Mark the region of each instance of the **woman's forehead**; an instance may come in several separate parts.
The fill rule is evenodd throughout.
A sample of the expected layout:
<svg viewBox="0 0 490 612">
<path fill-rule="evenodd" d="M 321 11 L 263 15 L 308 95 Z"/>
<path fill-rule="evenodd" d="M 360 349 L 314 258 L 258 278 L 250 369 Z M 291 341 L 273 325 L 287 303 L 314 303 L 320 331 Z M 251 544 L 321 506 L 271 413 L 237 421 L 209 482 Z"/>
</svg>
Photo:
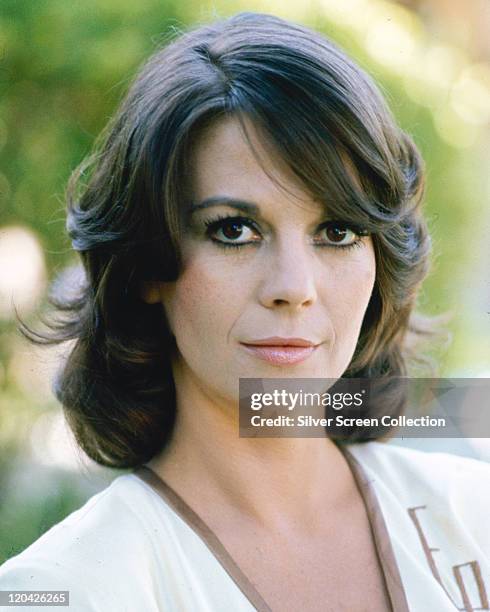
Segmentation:
<svg viewBox="0 0 490 612">
<path fill-rule="evenodd" d="M 250 121 L 242 125 L 237 117 L 229 116 L 218 120 L 206 127 L 196 140 L 192 149 L 190 171 L 193 202 L 224 195 L 237 199 L 264 202 L 286 199 L 314 212 L 322 207 L 280 156 L 265 135 Z"/>
</svg>

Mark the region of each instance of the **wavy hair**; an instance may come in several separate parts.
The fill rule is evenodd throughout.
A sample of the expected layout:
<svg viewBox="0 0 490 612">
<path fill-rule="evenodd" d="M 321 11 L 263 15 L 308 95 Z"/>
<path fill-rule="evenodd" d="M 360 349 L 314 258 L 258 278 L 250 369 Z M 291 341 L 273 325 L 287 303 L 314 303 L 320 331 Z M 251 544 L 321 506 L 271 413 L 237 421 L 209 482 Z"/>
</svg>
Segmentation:
<svg viewBox="0 0 490 612">
<path fill-rule="evenodd" d="M 411 337 L 424 331 L 416 322 L 414 309 L 419 288 L 428 271 L 430 240 L 421 209 L 424 189 L 424 170 L 420 155 L 410 137 L 398 127 L 373 81 L 328 39 L 306 28 L 269 15 L 245 13 L 186 32 L 154 54 L 139 71 L 119 109 L 96 144 L 95 151 L 72 175 L 67 189 L 67 228 L 74 249 L 80 254 L 85 279 L 75 296 L 61 291 L 51 300 L 62 315 L 52 322 L 49 334 L 29 334 L 36 342 L 55 343 L 72 340 L 71 350 L 56 379 L 54 389 L 79 445 L 97 463 L 119 468 L 140 466 L 163 449 L 171 436 L 177 410 L 170 358 L 176 345 L 160 305 L 145 304 L 140 297 L 140 285 L 147 280 L 175 281 L 181 266 L 180 246 L 188 200 L 189 150 L 204 126 L 226 115 L 251 120 L 302 183 L 333 215 L 367 229 L 372 234 L 377 266 L 375 285 L 362 325 L 355 353 L 344 377 L 406 376 Z M 401 411 L 404 399 L 380 393 L 377 409 L 392 401 L 389 412 Z M 347 441 L 366 439 L 363 428 L 352 428 Z"/>
</svg>

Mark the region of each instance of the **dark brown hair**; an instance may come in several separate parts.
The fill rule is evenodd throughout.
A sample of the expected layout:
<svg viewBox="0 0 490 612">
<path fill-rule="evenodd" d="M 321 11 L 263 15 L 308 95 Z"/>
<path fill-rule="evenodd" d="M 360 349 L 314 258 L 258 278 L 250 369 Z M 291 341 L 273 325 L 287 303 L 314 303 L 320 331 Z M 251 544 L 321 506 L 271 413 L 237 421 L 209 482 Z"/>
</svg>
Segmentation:
<svg viewBox="0 0 490 612">
<path fill-rule="evenodd" d="M 421 211 L 424 177 L 421 159 L 411 139 L 398 128 L 372 80 L 329 40 L 306 28 L 272 16 L 246 13 L 187 32 L 153 55 L 142 68 L 91 157 L 74 173 L 68 188 L 68 232 L 82 260 L 86 280 L 76 296 L 58 295 L 52 300 L 63 315 L 54 323 L 46 342 L 73 341 L 73 346 L 54 386 L 79 445 L 97 462 L 112 467 L 135 467 L 151 459 L 171 438 L 176 408 L 170 357 L 175 345 L 160 305 L 146 305 L 138 295 L 144 280 L 175 281 L 181 268 L 179 246 L 184 226 L 189 149 L 204 125 L 227 114 L 250 119 L 314 197 L 325 204 L 333 218 L 346 219 L 372 233 L 377 265 L 376 281 L 353 358 L 344 377 L 406 376 L 407 350 L 410 336 L 418 332 L 412 316 L 419 287 L 427 272 L 430 241 Z M 353 428 L 349 440 L 362 440 L 365 436 L 362 429 Z"/>
</svg>

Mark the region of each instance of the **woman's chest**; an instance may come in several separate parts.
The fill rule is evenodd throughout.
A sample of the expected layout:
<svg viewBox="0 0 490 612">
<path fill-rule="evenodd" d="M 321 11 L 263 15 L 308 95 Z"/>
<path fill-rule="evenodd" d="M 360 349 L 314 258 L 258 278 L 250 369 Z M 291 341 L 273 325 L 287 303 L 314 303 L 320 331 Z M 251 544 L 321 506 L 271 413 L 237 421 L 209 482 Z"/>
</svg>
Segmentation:
<svg viewBox="0 0 490 612">
<path fill-rule="evenodd" d="M 223 543 L 241 570 L 273 612 L 327 612 L 331 611 L 382 612 L 392 610 L 382 570 L 367 521 L 346 516 L 335 525 L 322 538 L 299 538 L 263 533 L 245 529 L 237 530 L 233 536 L 222 537 Z"/>
<path fill-rule="evenodd" d="M 378 568 L 377 561 L 362 553 L 355 557 L 348 557 L 343 551 L 333 554 L 316 552 L 310 555 L 301 550 L 291 554 L 284 551 L 284 556 L 279 559 L 280 550 L 276 546 L 275 554 L 264 558 L 263 554 L 252 556 L 247 563 L 242 564 L 242 568 L 264 600 L 274 612 L 295 612 L 299 610 L 310 612 L 348 612 L 382 612 L 391 610 L 383 578 Z"/>
</svg>

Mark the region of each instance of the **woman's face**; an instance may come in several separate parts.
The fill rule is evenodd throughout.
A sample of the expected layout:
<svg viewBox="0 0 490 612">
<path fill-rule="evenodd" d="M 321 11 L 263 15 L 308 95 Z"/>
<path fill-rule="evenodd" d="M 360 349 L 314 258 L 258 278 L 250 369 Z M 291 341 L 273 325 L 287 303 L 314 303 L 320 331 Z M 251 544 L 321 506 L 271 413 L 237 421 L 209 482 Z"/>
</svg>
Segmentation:
<svg viewBox="0 0 490 612">
<path fill-rule="evenodd" d="M 179 379 L 197 382 L 217 399 L 238 400 L 238 377 L 268 378 L 339 378 L 351 361 L 375 280 L 375 257 L 371 237 L 359 236 L 345 226 L 332 224 L 318 202 L 302 189 L 281 161 L 265 152 L 257 135 L 251 130 L 252 142 L 262 158 L 259 163 L 244 138 L 236 119 L 228 118 L 214 123 L 198 139 L 191 159 L 193 208 L 183 244 L 183 270 L 177 282 L 147 284 L 143 297 L 150 302 L 161 301 L 179 349 L 173 366 L 179 369 Z M 311 346 L 280 346 L 294 343 L 293 338 Z"/>
</svg>

